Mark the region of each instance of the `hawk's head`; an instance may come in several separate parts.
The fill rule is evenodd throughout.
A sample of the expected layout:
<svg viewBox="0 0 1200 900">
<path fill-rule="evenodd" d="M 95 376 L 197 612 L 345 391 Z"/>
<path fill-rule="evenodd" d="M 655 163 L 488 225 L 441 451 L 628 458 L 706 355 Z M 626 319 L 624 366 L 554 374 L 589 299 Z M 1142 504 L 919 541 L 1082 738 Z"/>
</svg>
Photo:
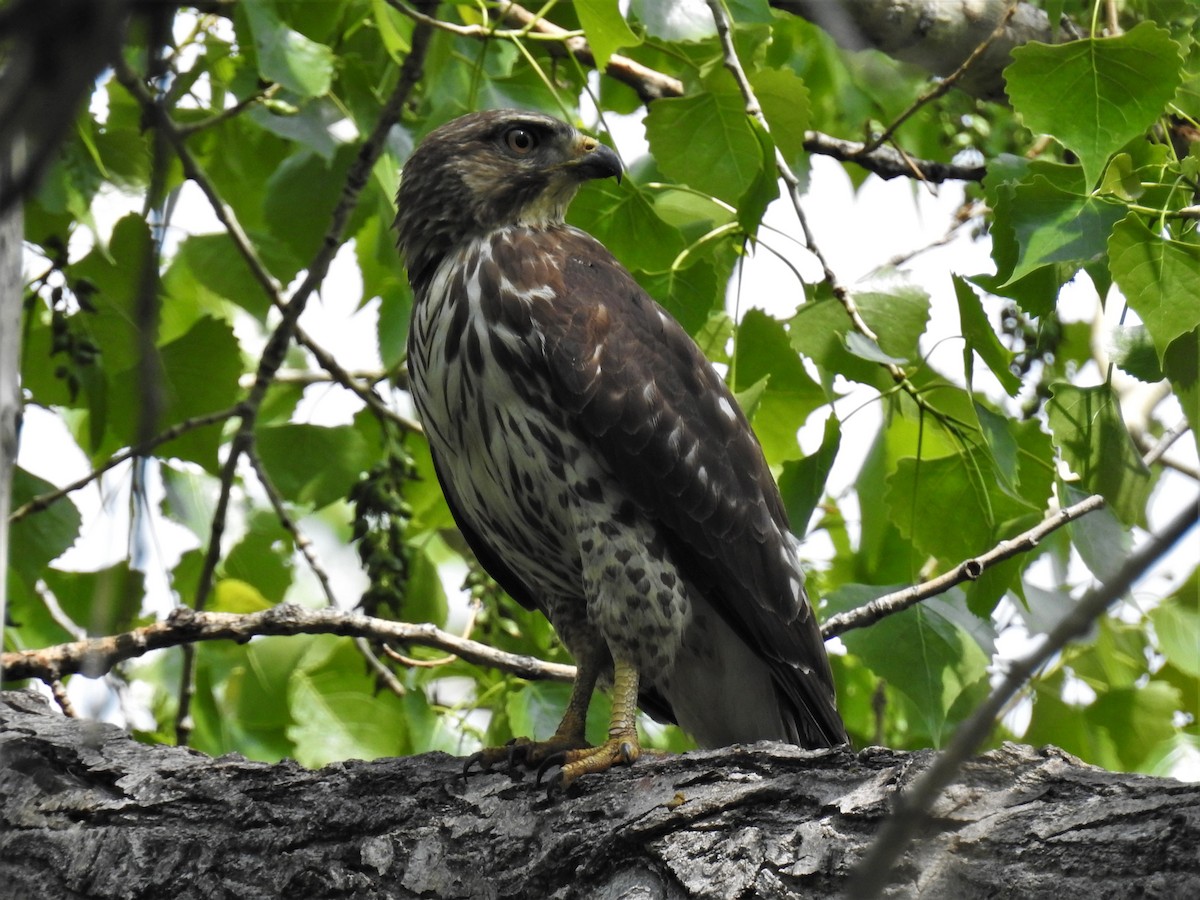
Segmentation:
<svg viewBox="0 0 1200 900">
<path fill-rule="evenodd" d="M 399 247 L 414 283 L 429 278 L 441 257 L 461 241 L 513 224 L 542 225 L 561 224 L 566 208 L 583 181 L 621 175 L 621 163 L 613 151 L 564 122 L 542 114 L 511 110 L 494 110 L 465 115 L 436 129 L 423 140 L 405 165 L 397 198 Z"/>
</svg>

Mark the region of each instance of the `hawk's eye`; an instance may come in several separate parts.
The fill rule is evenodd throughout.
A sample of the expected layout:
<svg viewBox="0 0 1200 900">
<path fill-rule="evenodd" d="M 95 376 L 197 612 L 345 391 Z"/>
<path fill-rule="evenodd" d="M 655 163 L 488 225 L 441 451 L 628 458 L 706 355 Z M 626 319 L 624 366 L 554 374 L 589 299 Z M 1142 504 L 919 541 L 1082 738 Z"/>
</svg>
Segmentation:
<svg viewBox="0 0 1200 900">
<path fill-rule="evenodd" d="M 507 147 L 518 155 L 526 155 L 538 146 L 538 140 L 535 134 L 526 128 L 515 127 L 505 133 L 504 138 Z"/>
</svg>

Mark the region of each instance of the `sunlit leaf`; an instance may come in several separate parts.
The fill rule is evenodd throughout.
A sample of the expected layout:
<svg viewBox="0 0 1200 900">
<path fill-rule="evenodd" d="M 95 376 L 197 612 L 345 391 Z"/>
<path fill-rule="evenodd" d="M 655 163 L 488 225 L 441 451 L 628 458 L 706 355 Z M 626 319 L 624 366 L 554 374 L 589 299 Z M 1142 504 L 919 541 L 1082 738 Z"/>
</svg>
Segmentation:
<svg viewBox="0 0 1200 900">
<path fill-rule="evenodd" d="M 720 79 L 709 89 L 680 98 L 664 98 L 653 102 L 645 121 L 647 138 L 658 164 L 669 177 L 732 203 L 737 203 L 755 181 L 762 169 L 762 152 L 760 144 L 746 117 L 744 102 L 730 79 Z"/>
<path fill-rule="evenodd" d="M 973 353 L 978 354 L 999 381 L 1009 397 L 1016 396 L 1021 386 L 1021 380 L 1010 370 L 1013 354 L 1002 345 L 988 319 L 978 296 L 964 279 L 956 274 L 952 276 L 957 300 L 962 332 L 966 342 L 963 350 L 965 358 Z M 967 359 L 968 369 L 971 360 Z"/>
<path fill-rule="evenodd" d="M 330 48 L 314 41 L 284 24 L 277 15 L 272 4 L 260 2 L 243 5 L 253 34 L 257 50 L 260 70 L 265 80 L 277 82 L 302 97 L 318 97 L 328 92 L 333 77 L 335 57 Z"/>
<path fill-rule="evenodd" d="M 1009 99 L 1033 131 L 1052 134 L 1079 156 L 1089 185 L 1095 185 L 1108 157 L 1124 144 L 1147 130 L 1180 84 L 1181 49 L 1167 31 L 1150 22 L 1142 22 L 1127 32 L 1114 37 L 1086 38 L 1059 45 L 1030 42 L 1012 50 L 1013 62 L 1005 71 Z"/>
<path fill-rule="evenodd" d="M 1110 265 L 1113 277 L 1131 306 L 1139 315 L 1153 339 L 1161 361 L 1172 341 L 1200 326 L 1200 304 L 1197 300 L 1197 287 L 1200 283 L 1200 245 L 1164 239 L 1149 229 L 1137 214 L 1131 213 L 1115 226 L 1109 243 Z"/>
<path fill-rule="evenodd" d="M 607 66 L 611 55 L 619 49 L 635 46 L 640 43 L 640 39 L 628 26 L 621 14 L 617 0 L 598 0 L 598 2 L 579 3 L 575 8 L 596 62 L 597 69 L 603 71 Z"/>
<path fill-rule="evenodd" d="M 1082 387 L 1058 382 L 1052 387 L 1053 397 L 1047 405 L 1050 425 L 1056 444 L 1066 461 L 1080 478 L 1080 483 L 1085 490 L 1103 495 L 1118 518 L 1127 524 L 1144 523 L 1145 505 L 1151 485 L 1149 473 L 1129 435 L 1111 388 L 1107 385 Z"/>
</svg>

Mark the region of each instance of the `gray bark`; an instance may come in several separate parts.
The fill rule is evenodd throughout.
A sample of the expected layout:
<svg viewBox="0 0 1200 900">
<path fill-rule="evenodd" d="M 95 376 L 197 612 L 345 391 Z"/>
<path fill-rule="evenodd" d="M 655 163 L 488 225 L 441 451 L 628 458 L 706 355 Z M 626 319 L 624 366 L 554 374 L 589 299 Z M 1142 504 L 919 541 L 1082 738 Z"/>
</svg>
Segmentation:
<svg viewBox="0 0 1200 900">
<path fill-rule="evenodd" d="M 953 73 L 995 30 L 1009 5 L 1009 0 L 772 0 L 772 6 L 806 18 L 829 33 L 840 46 L 851 50 L 876 49 L 896 59 L 915 65 L 941 78 Z M 1058 30 L 1042 10 L 1022 1 L 1002 32 L 956 84 L 962 91 L 985 100 L 1003 101 L 1006 96 L 1002 71 L 1011 61 L 1011 49 L 1030 41 L 1055 42 Z"/>
<path fill-rule="evenodd" d="M 14 471 L 16 464 L 22 415 L 22 400 L 20 386 L 20 349 L 23 300 L 22 257 L 23 247 L 23 212 L 20 204 L 2 202 L 12 189 L 11 161 L 0 148 L 0 629 L 6 621 L 10 502 Z"/>
<path fill-rule="evenodd" d="M 882 750 L 810 752 L 772 743 L 640 760 L 634 767 L 583 778 L 564 796 L 548 799 L 529 776 L 517 781 L 504 772 L 460 778 L 462 760 L 442 754 L 335 764 L 313 772 L 288 761 L 272 765 L 136 743 L 115 727 L 63 718 L 30 692 L 0 693 L 0 883 L 9 897 L 182 898 L 703 897 L 818 898 L 840 896 L 850 872 L 886 816 L 893 795 L 928 766 L 933 754 Z M 934 810 L 934 821 L 903 857 L 888 897 L 1200 897 L 1200 786 L 1086 767 L 1059 750 L 1007 745 L 971 762 Z"/>
</svg>

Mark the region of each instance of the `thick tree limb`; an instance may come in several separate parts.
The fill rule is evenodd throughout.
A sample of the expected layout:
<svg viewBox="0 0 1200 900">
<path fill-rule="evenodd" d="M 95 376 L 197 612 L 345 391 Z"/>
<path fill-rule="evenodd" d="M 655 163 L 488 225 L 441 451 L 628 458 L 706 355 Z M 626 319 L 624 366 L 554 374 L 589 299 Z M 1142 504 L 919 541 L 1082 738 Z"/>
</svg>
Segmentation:
<svg viewBox="0 0 1200 900">
<path fill-rule="evenodd" d="M 360 898 L 521 897 L 721 897 L 810 898 L 844 897 L 847 881 L 899 789 L 927 770 L 934 753 L 807 751 L 773 742 L 638 761 L 633 768 L 582 778 L 568 794 L 547 802 L 541 789 L 499 773 L 460 778 L 461 760 L 441 754 L 340 763 L 312 772 L 289 761 L 274 765 L 136 743 L 114 727 L 64 718 L 28 692 L 0 695 L 0 880 L 13 897 L 348 897 Z M 936 805 L 937 820 L 905 854 L 893 896 L 1054 898 L 1065 896 L 1200 896 L 1200 786 L 1088 767 L 1058 750 L 1007 745 L 967 764 L 960 780 Z"/>
<path fill-rule="evenodd" d="M 991 35 L 1011 7 L 1015 8 L 1008 22 L 958 81 L 956 87 L 983 100 L 1005 102 L 1006 96 L 1002 72 L 1011 60 L 1012 49 L 1030 41 L 1054 42 L 1058 31 L 1040 8 L 1014 0 L 851 0 L 842 3 L 823 0 L 771 0 L 772 7 L 803 17 L 829 33 L 839 45 L 850 50 L 877 49 L 893 58 L 916 65 L 938 77 L 950 76 Z"/>
</svg>

